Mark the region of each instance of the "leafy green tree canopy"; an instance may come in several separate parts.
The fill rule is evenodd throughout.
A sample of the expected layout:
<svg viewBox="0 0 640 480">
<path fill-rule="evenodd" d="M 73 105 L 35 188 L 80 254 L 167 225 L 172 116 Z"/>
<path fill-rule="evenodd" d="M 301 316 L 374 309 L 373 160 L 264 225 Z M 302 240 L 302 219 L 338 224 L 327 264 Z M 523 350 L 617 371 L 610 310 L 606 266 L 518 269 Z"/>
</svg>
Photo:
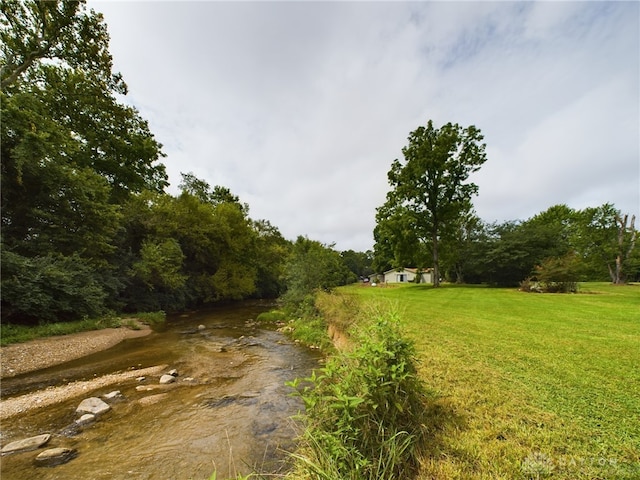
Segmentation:
<svg viewBox="0 0 640 480">
<path fill-rule="evenodd" d="M 111 277 L 108 281 L 111 285 L 99 294 L 91 295 L 76 287 L 81 283 L 101 289 L 113 270 L 113 257 L 116 253 L 117 235 L 121 233 L 123 204 L 134 194 L 148 190 L 163 192 L 167 184 L 165 169 L 159 160 L 163 155 L 146 122 L 136 110 L 120 101 L 128 90 L 120 74 L 112 72 L 112 58 L 108 50 L 109 37 L 102 15 L 86 8 L 84 1 L 47 1 L 28 0 L 0 2 L 0 39 L 1 177 L 2 249 L 15 254 L 13 265 L 24 266 L 14 270 L 13 281 L 41 292 L 40 306 L 54 305 L 56 298 L 65 298 L 48 286 L 55 285 L 69 297 L 68 305 L 79 305 L 76 314 L 86 311 L 79 297 L 93 298 L 91 311 L 97 311 L 96 300 L 109 294 L 117 296 L 116 285 L 123 283 Z M 31 264 L 48 272 L 76 270 L 86 276 L 80 283 L 77 275 L 61 274 L 46 286 L 46 275 L 33 276 L 27 270 Z M 11 300 L 10 289 L 3 289 L 3 307 L 18 314 L 20 309 L 36 317 L 36 307 Z M 58 306 L 50 311 L 68 315 L 67 306 Z M 50 318 L 43 310 L 41 318 Z"/>
<path fill-rule="evenodd" d="M 471 197 L 477 193 L 479 187 L 468 181 L 470 174 L 478 170 L 486 160 L 485 147 L 481 131 L 474 126 L 464 128 L 457 124 L 448 123 L 437 129 L 431 120 L 425 126 L 421 126 L 409 134 L 407 146 L 402 149 L 404 159 L 394 161 L 388 174 L 391 190 L 388 194 L 386 203 L 378 211 L 378 224 L 390 221 L 394 224 L 395 232 L 392 242 L 397 254 L 399 248 L 405 251 L 413 245 L 416 249 L 419 243 L 430 245 L 434 272 L 434 285 L 439 285 L 440 274 L 439 255 L 439 241 L 455 232 L 458 218 L 471 210 Z M 412 237 L 416 240 L 408 243 L 404 240 Z"/>
<path fill-rule="evenodd" d="M 356 280 L 355 274 L 351 273 L 342 260 L 340 253 L 334 250 L 332 245 L 325 245 L 317 241 L 311 240 L 300 235 L 292 246 L 292 251 L 286 263 L 285 270 L 285 276 L 287 291 L 284 296 L 285 303 L 294 304 L 301 304 L 307 296 L 317 289 L 327 290 Z"/>
</svg>

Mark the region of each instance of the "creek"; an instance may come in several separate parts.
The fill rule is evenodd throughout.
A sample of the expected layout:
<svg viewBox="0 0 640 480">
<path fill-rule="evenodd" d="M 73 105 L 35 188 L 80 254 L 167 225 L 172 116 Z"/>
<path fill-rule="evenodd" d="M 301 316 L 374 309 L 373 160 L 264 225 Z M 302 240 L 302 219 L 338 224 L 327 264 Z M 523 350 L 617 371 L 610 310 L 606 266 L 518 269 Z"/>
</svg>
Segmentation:
<svg viewBox="0 0 640 480">
<path fill-rule="evenodd" d="M 256 472 L 266 474 L 283 473 L 287 467 L 287 453 L 293 449 L 298 431 L 292 417 L 303 409 L 300 399 L 290 395 L 293 390 L 285 385 L 286 381 L 308 376 L 321 359 L 317 352 L 294 343 L 282 334 L 256 325 L 253 319 L 269 306 L 256 302 L 199 311 L 168 318 L 166 329 L 144 337 L 127 340 L 110 349 L 58 366 L 5 380 L 2 384 L 2 397 L 21 395 L 53 385 L 62 385 L 72 381 L 87 380 L 109 374 L 159 365 L 178 370 L 177 381 L 160 390 L 140 391 L 140 385 L 158 384 L 158 378 L 142 381 L 132 378 L 60 403 L 21 414 L 2 422 L 2 443 L 45 433 L 54 435 L 46 448 L 61 446 L 77 449 L 78 455 L 68 463 L 53 467 L 36 467 L 33 462 L 37 451 L 4 455 L 0 460 L 2 480 L 113 479 L 208 479 L 215 469 L 218 480 Z M 103 395 L 114 390 L 120 390 L 124 398 L 112 404 L 112 408 L 95 423 L 81 429 L 69 429 L 76 417 L 75 409 L 83 398 Z"/>
</svg>

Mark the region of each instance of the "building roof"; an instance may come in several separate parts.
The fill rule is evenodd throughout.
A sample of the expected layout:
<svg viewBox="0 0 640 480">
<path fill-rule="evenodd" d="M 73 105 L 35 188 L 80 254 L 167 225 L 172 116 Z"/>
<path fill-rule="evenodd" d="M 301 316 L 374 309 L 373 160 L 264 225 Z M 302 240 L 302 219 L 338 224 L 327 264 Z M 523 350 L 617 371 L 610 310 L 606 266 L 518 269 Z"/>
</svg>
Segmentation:
<svg viewBox="0 0 640 480">
<path fill-rule="evenodd" d="M 399 268 L 393 268 L 382 273 L 386 274 L 388 273 L 397 272 L 408 271 L 412 273 L 417 274 L 419 269 L 414 267 L 404 267 L 404 268 L 397 269 Z M 430 268 L 422 268 L 424 269 L 420 269 L 421 273 L 428 273 L 432 271 L 434 269 Z"/>
</svg>

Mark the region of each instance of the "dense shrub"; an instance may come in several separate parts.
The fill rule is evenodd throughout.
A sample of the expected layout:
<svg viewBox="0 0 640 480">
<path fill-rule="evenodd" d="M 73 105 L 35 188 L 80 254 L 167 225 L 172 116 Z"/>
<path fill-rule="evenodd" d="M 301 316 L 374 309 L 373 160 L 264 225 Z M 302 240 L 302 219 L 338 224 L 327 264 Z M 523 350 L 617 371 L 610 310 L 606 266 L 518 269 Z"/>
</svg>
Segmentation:
<svg viewBox="0 0 640 480">
<path fill-rule="evenodd" d="M 369 326 L 355 336 L 357 347 L 350 352 L 330 357 L 325 367 L 306 379 L 307 385 L 299 391 L 306 407 L 304 445 L 300 454 L 296 456 L 298 463 L 296 478 L 348 480 L 410 478 L 417 465 L 417 446 L 421 444 L 424 436 L 425 389 L 417 374 L 414 346 L 400 335 L 396 314 L 387 314 L 374 319 Z M 294 382 L 293 386 L 300 386 L 300 382 Z"/>
<path fill-rule="evenodd" d="M 581 263 L 575 254 L 571 253 L 561 257 L 550 257 L 545 259 L 536 266 L 534 271 L 538 284 L 538 289 L 545 292 L 552 293 L 574 293 L 578 291 L 578 280 L 580 276 Z"/>
<path fill-rule="evenodd" d="M 78 255 L 65 256 L 53 254 L 28 258 L 2 249 L 2 317 L 14 321 L 52 321 L 97 316 L 105 312 L 104 302 L 106 295 L 96 277 L 94 270 Z"/>
</svg>

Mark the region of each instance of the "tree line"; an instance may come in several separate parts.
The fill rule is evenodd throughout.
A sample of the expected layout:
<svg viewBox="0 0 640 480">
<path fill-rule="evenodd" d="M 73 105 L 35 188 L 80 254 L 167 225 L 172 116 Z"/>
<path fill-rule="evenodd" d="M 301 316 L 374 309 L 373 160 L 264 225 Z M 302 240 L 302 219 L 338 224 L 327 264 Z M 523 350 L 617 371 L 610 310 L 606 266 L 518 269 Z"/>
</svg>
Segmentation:
<svg viewBox="0 0 640 480">
<path fill-rule="evenodd" d="M 301 302 L 315 288 L 329 289 L 390 268 L 404 266 L 435 267 L 438 279 L 508 285 L 516 284 L 534 273 L 594 280 L 611 276 L 612 282 L 637 279 L 640 274 L 634 223 L 609 204 L 577 212 L 560 204 L 524 222 L 485 224 L 474 214 L 471 199 L 478 189 L 466 179 L 486 161 L 480 130 L 451 124 L 436 128 L 431 122 L 411 133 L 402 161 L 394 161 L 388 177 L 392 188 L 384 205 L 377 209 L 374 252 L 336 251 L 334 247 L 300 236 L 294 241 L 285 239 L 270 221 L 251 219 L 248 206 L 224 186 L 212 186 L 190 173 L 183 173 L 178 195 L 168 194 L 162 148 L 137 110 L 123 102 L 128 87 L 119 73 L 114 72 L 103 15 L 86 8 L 85 1 L 32 1 L 0 3 L 1 211 L 2 321 L 53 321 L 118 312 L 159 310 L 174 311 L 215 302 L 255 297 L 281 297 L 291 302 Z"/>
<path fill-rule="evenodd" d="M 122 76 L 113 70 L 107 27 L 101 14 L 87 8 L 84 1 L 2 2 L 0 20 L 1 102 L 2 320 L 19 322 L 55 321 L 114 312 L 164 310 L 173 311 L 214 302 L 254 297 L 278 297 L 288 289 L 293 296 L 304 289 L 335 286 L 355 279 L 335 248 L 300 236 L 296 241 L 287 241 L 269 221 L 250 219 L 248 207 L 226 187 L 212 186 L 190 173 L 183 173 L 178 196 L 168 194 L 162 148 L 137 110 L 121 101 L 128 91 Z"/>
<path fill-rule="evenodd" d="M 442 278 L 454 282 L 484 283 L 501 286 L 513 286 L 522 283 L 541 282 L 547 290 L 564 289 L 583 280 L 609 280 L 616 284 L 640 279 L 640 256 L 635 248 L 636 237 L 635 218 L 622 213 L 609 203 L 597 207 L 574 210 L 565 205 L 555 205 L 527 220 L 498 223 L 483 222 L 474 212 L 472 198 L 478 191 L 478 187 L 467 179 L 486 161 L 485 146 L 480 132 L 474 125 L 466 128 L 450 123 L 438 128 L 431 121 L 419 128 L 409 134 L 407 146 L 402 149 L 403 159 L 394 161 L 388 174 L 390 189 L 384 204 L 377 209 L 373 268 L 378 272 L 406 266 L 432 267 L 436 287 Z"/>
</svg>

